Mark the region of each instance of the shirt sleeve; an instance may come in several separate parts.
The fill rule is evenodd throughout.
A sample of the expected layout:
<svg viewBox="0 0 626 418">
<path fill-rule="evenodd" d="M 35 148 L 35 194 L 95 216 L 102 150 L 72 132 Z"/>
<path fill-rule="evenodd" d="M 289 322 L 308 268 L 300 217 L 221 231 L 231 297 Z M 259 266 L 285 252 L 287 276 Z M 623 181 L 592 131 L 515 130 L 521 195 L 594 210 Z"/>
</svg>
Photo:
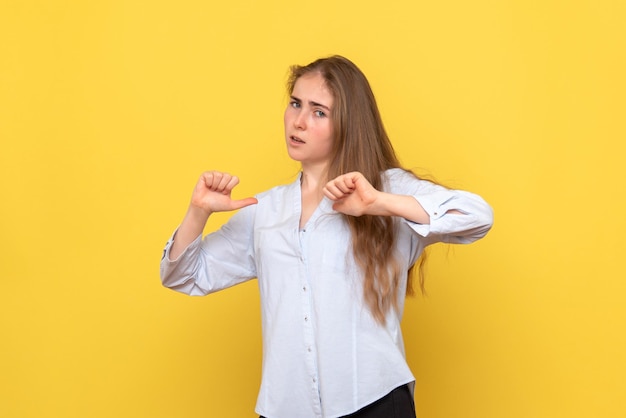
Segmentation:
<svg viewBox="0 0 626 418">
<path fill-rule="evenodd" d="M 408 220 L 404 220 L 416 233 L 427 239 L 428 243 L 440 242 L 464 244 L 473 242 L 485 236 L 493 224 L 493 212 L 491 207 L 482 197 L 467 191 L 449 189 L 426 180 L 419 179 L 409 172 L 398 169 L 387 171 L 388 186 L 391 193 L 408 195 L 413 196 L 429 215 L 431 224 L 418 224 Z M 460 214 L 448 213 L 453 210 L 460 212 Z"/>
<path fill-rule="evenodd" d="M 170 249 L 176 237 L 176 231 L 166 244 L 160 266 L 160 274 L 163 285 L 179 292 L 194 296 L 206 295 L 238 284 L 256 277 L 253 238 L 254 205 L 242 209 L 231 217 L 219 230 L 207 235 L 202 239 L 199 235 L 182 253 L 176 260 L 170 259 Z"/>
</svg>

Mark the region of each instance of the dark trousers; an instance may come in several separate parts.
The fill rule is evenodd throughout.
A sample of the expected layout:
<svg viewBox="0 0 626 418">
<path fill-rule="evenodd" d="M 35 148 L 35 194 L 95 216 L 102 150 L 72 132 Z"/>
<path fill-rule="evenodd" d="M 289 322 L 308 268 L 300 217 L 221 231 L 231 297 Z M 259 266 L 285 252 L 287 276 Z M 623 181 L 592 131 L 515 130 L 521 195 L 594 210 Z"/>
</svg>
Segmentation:
<svg viewBox="0 0 626 418">
<path fill-rule="evenodd" d="M 344 418 L 415 418 L 416 416 L 413 398 L 408 385 L 404 385 L 395 389 L 387 395 L 371 404 L 350 415 L 345 416 Z M 265 418 L 261 416 L 260 418 Z"/>
</svg>

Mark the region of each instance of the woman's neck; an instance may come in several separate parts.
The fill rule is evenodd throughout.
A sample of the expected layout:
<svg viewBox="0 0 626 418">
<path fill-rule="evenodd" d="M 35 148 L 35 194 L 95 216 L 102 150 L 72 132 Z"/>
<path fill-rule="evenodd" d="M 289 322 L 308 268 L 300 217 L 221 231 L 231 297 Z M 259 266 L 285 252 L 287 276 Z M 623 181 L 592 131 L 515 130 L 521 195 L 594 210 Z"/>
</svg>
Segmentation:
<svg viewBox="0 0 626 418">
<path fill-rule="evenodd" d="M 302 166 L 301 187 L 302 190 L 312 191 L 317 190 L 321 192 L 322 189 L 328 180 L 327 179 L 327 165 L 309 166 Z"/>
<path fill-rule="evenodd" d="M 301 189 L 304 191 L 308 191 L 321 190 L 326 182 L 322 181 L 320 177 L 312 176 L 302 171 L 301 182 Z"/>
<path fill-rule="evenodd" d="M 303 167 L 301 178 L 301 207 L 300 228 L 303 229 L 323 198 L 323 194 L 322 189 L 326 183 L 326 175 L 323 175 L 319 172 L 313 172 L 306 170 Z"/>
</svg>

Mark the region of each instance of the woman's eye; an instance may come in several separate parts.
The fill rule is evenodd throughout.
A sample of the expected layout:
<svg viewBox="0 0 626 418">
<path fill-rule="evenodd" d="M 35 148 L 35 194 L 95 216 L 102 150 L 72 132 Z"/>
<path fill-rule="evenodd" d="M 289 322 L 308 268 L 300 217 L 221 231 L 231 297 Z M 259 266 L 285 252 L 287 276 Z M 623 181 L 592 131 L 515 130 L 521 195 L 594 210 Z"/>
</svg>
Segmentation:
<svg viewBox="0 0 626 418">
<path fill-rule="evenodd" d="M 294 108 L 298 108 L 300 107 L 300 103 L 296 101 L 291 101 L 289 104 L 290 106 Z"/>
<path fill-rule="evenodd" d="M 326 115 L 323 111 L 319 110 L 317 110 L 313 113 L 318 117 L 325 117 Z"/>
</svg>

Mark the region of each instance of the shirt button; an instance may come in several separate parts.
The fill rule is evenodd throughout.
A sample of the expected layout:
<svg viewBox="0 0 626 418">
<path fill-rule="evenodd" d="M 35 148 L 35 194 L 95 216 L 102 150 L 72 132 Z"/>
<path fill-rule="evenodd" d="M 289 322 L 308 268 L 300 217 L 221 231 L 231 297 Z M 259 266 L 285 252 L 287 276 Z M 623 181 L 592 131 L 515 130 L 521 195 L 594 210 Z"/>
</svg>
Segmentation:
<svg viewBox="0 0 626 418">
<path fill-rule="evenodd" d="M 309 352 L 313 352 L 312 351 L 311 347 L 308 347 L 307 351 Z"/>
<path fill-rule="evenodd" d="M 306 315 L 304 318 L 305 321 L 308 321 L 308 317 Z"/>
<path fill-rule="evenodd" d="M 305 291 L 307 290 L 306 286 L 303 286 L 303 291 L 307 292 Z"/>
</svg>

